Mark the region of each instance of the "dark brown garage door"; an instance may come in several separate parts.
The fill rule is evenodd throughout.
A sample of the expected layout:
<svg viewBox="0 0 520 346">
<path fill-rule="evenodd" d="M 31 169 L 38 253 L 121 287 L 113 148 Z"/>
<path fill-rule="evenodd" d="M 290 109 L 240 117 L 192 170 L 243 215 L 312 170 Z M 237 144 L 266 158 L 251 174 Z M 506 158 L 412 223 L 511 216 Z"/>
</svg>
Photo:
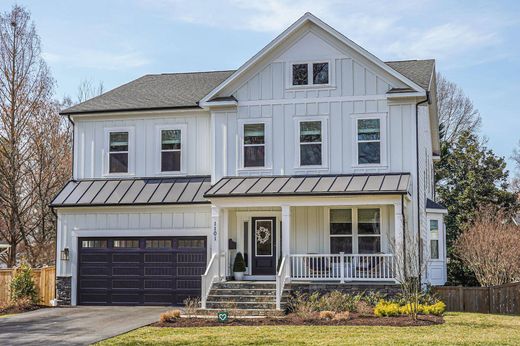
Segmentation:
<svg viewBox="0 0 520 346">
<path fill-rule="evenodd" d="M 79 238 L 78 304 L 93 305 L 180 305 L 186 297 L 200 297 L 201 287 L 201 276 L 205 270 L 207 257 L 205 237 L 156 237 L 138 238 L 127 237 L 123 238 Z"/>
</svg>

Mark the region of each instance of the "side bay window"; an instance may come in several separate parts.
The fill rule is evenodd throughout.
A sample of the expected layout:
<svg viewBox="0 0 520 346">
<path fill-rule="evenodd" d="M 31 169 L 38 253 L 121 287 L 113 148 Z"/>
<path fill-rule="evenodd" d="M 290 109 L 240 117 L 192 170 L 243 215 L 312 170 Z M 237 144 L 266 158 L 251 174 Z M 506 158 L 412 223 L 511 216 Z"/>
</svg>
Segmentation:
<svg viewBox="0 0 520 346">
<path fill-rule="evenodd" d="M 171 173 L 175 174 L 184 172 L 185 168 L 185 147 L 186 125 L 180 124 L 168 125 L 158 127 L 158 140 L 159 138 L 158 149 L 159 156 L 158 161 L 158 169 L 159 173 Z"/>
<path fill-rule="evenodd" d="M 133 128 L 112 128 L 108 129 L 105 129 L 105 141 L 106 163 L 105 174 L 124 175 L 133 173 Z"/>
<path fill-rule="evenodd" d="M 384 116 L 356 116 L 353 123 L 354 133 L 354 137 L 356 142 L 354 148 L 355 153 L 354 157 L 355 165 L 375 165 L 377 166 L 386 164 L 386 143 L 385 139 L 386 127 L 386 121 Z"/>
<path fill-rule="evenodd" d="M 327 144 L 326 119 L 321 118 L 317 120 L 298 119 L 296 126 L 297 132 L 296 137 L 297 139 L 296 148 L 297 167 L 326 167 L 327 163 Z"/>
<path fill-rule="evenodd" d="M 440 259 L 439 252 L 439 221 L 437 220 L 429 220 L 430 240 L 430 259 L 435 260 L 436 260 Z"/>
</svg>

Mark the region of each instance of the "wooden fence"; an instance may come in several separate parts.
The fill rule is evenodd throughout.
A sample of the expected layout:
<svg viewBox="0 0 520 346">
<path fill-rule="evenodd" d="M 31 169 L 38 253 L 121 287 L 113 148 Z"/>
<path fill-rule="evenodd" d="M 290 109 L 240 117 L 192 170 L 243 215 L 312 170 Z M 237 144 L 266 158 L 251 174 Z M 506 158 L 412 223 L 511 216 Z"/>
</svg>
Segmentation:
<svg viewBox="0 0 520 346">
<path fill-rule="evenodd" d="M 33 269 L 33 277 L 38 289 L 40 301 L 42 305 L 50 305 L 50 301 L 55 298 L 55 266 L 38 269 Z M 10 286 L 11 280 L 14 275 L 14 269 L 0 269 L 0 304 L 9 302 L 10 292 Z"/>
<path fill-rule="evenodd" d="M 520 314 L 520 282 L 490 287 L 469 287 L 455 286 L 437 287 L 435 290 L 440 299 L 446 303 L 448 311 L 472 312 L 500 314 Z"/>
</svg>

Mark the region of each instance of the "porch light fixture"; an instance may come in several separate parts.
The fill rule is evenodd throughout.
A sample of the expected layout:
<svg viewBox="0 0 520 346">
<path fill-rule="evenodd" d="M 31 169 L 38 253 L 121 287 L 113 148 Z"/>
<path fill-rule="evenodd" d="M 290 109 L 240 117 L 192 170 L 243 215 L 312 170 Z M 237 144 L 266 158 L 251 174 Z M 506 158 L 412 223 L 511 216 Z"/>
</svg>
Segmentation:
<svg viewBox="0 0 520 346">
<path fill-rule="evenodd" d="M 64 261 L 68 261 L 69 259 L 69 250 L 68 248 L 64 248 L 61 252 L 60 255 L 60 259 Z"/>
</svg>

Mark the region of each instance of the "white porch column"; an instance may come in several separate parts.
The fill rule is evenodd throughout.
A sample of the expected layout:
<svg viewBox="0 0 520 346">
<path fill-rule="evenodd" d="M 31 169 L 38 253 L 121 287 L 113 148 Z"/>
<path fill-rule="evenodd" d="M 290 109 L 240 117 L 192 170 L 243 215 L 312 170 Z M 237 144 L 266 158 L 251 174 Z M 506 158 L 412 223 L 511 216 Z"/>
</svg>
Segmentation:
<svg viewBox="0 0 520 346">
<path fill-rule="evenodd" d="M 230 269 L 230 260 L 231 262 L 229 251 L 229 211 L 226 207 L 223 210 L 223 224 L 221 234 L 221 256 L 220 258 L 222 263 L 221 266 L 222 269 L 220 275 L 221 275 L 221 279 L 225 280 L 227 275 L 229 275 Z"/>
<path fill-rule="evenodd" d="M 290 237 L 292 226 L 291 207 L 287 205 L 282 205 L 282 245 L 281 252 L 282 256 L 286 258 L 287 273 L 290 278 L 291 273 L 290 268 L 291 270 L 291 262 L 289 257 L 291 250 L 291 237 Z"/>
<path fill-rule="evenodd" d="M 401 202 L 395 202 L 394 205 L 394 213 L 395 227 L 394 238 L 394 263 L 396 271 L 395 272 L 396 278 L 398 281 L 404 279 L 402 276 L 405 272 L 405 259 L 406 255 L 404 252 L 404 236 L 402 208 Z"/>
<path fill-rule="evenodd" d="M 211 255 L 215 254 L 219 257 L 217 257 L 219 277 L 220 277 L 221 269 L 220 252 L 221 254 L 220 247 L 220 240 L 221 236 L 220 234 L 221 226 L 220 224 L 221 220 L 220 215 L 221 217 L 221 208 L 212 205 L 211 210 L 212 223 L 211 236 Z"/>
</svg>

